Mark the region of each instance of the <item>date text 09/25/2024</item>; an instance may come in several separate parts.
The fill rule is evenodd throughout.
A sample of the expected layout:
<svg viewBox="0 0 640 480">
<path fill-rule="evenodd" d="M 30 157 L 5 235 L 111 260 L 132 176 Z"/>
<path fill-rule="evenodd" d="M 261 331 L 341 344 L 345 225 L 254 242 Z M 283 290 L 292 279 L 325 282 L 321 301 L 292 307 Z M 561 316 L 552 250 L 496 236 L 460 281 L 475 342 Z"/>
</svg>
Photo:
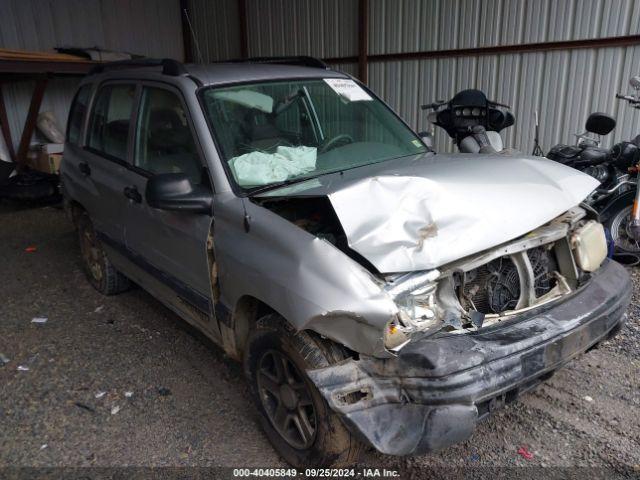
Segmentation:
<svg viewBox="0 0 640 480">
<path fill-rule="evenodd" d="M 254 477 L 263 478 L 265 477 L 308 478 L 393 478 L 401 476 L 397 470 L 371 468 L 354 469 L 330 468 L 308 468 L 304 470 L 298 470 L 294 468 L 257 468 L 251 469 L 247 468 L 233 469 L 233 476 L 237 478 L 248 477 Z"/>
</svg>

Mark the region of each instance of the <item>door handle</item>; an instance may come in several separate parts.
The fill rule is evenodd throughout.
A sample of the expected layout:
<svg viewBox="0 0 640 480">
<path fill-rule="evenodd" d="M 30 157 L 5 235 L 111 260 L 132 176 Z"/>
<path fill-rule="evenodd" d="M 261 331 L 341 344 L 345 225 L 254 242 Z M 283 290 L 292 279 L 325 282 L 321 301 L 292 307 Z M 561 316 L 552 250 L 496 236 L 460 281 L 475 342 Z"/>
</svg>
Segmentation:
<svg viewBox="0 0 640 480">
<path fill-rule="evenodd" d="M 78 170 L 85 176 L 90 176 L 91 174 L 91 169 L 87 162 L 80 162 L 77 166 Z"/>
<path fill-rule="evenodd" d="M 124 196 L 137 203 L 139 203 L 142 201 L 142 197 L 138 190 L 136 186 L 128 186 L 124 188 Z"/>
</svg>

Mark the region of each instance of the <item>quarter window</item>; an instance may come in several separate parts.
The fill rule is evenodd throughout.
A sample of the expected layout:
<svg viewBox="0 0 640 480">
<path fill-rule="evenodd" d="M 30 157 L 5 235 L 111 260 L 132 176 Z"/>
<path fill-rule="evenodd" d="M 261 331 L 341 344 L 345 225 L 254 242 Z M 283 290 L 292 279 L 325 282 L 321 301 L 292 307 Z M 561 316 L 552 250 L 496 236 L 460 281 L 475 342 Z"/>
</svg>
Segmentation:
<svg viewBox="0 0 640 480">
<path fill-rule="evenodd" d="M 136 145 L 134 163 L 137 167 L 155 174 L 168 173 L 185 173 L 193 183 L 201 183 L 202 177 L 202 165 L 198 157 L 194 139 L 187 121 L 187 115 L 180 99 L 175 93 L 161 88 L 143 87 L 142 97 L 136 136 Z"/>
<path fill-rule="evenodd" d="M 136 85 L 123 85 L 119 84 L 105 86 L 98 93 L 95 101 L 90 123 L 88 146 L 97 151 L 121 160 L 126 160 L 127 154 L 128 135 L 131 115 L 134 104 Z"/>
<path fill-rule="evenodd" d="M 71 106 L 67 130 L 67 141 L 73 144 L 80 144 L 80 136 L 82 128 L 82 124 L 87 108 L 91 85 L 83 85 L 78 91 Z"/>
</svg>

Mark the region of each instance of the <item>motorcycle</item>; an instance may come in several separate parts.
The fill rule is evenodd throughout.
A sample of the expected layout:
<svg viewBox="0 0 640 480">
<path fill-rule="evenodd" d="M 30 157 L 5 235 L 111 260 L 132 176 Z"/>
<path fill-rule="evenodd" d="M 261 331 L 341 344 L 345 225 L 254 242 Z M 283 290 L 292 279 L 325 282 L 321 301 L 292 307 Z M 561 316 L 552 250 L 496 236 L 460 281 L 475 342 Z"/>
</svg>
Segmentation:
<svg viewBox="0 0 640 480">
<path fill-rule="evenodd" d="M 452 99 L 447 101 L 441 100 L 421 106 L 421 110 L 434 110 L 427 115 L 429 122 L 444 129 L 453 140 L 458 149 L 462 153 L 498 153 L 504 151 L 504 144 L 499 132 L 515 124 L 515 117 L 510 111 L 510 106 L 494 101 L 488 100 L 486 96 L 481 90 L 469 89 L 458 92 Z M 427 132 L 421 132 L 420 135 L 428 146 L 432 147 L 432 136 Z"/>
<path fill-rule="evenodd" d="M 637 206 L 638 202 L 633 203 L 637 195 L 637 185 L 638 165 L 640 161 L 640 134 L 630 142 L 625 141 L 617 143 L 609 150 L 600 147 L 602 137 L 608 135 L 616 126 L 615 120 L 604 113 L 597 112 L 589 115 L 585 125 L 585 132 L 576 134 L 576 145 L 559 144 L 551 148 L 547 155 L 548 158 L 572 167 L 592 176 L 600 182 L 600 186 L 589 195 L 583 203 L 597 213 L 600 220 L 609 231 L 617 253 L 640 256 L 640 212 Z M 617 94 L 617 98 L 626 100 L 636 108 L 640 103 L 637 97 Z M 633 77 L 631 85 L 640 90 L 640 78 Z"/>
<path fill-rule="evenodd" d="M 632 206 L 628 228 L 630 236 L 638 243 L 640 240 L 640 189 L 636 188 L 636 195 Z M 632 108 L 640 109 L 640 76 L 635 76 L 630 79 L 630 85 L 635 91 L 635 95 L 627 95 L 617 94 L 616 98 L 627 101 Z M 637 173 L 637 181 L 640 181 L 640 158 L 635 166 L 630 168 L 630 173 Z M 632 141 L 636 146 L 640 147 L 640 133 Z"/>
</svg>

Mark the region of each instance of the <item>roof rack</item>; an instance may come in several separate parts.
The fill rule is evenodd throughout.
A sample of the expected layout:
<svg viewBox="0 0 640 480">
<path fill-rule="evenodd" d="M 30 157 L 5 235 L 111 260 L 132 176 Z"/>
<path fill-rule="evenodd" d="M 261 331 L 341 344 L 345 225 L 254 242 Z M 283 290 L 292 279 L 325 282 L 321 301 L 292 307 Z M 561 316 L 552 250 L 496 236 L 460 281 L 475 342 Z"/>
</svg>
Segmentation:
<svg viewBox="0 0 640 480">
<path fill-rule="evenodd" d="M 329 69 L 329 66 L 324 62 L 316 57 L 308 56 L 281 56 L 279 57 L 254 57 L 243 59 L 226 60 L 224 63 L 258 63 L 275 64 L 299 66 L 311 67 L 314 68 Z"/>
<path fill-rule="evenodd" d="M 145 58 L 136 59 L 117 61 L 104 63 L 97 65 L 90 70 L 88 74 L 91 75 L 113 70 L 140 67 L 156 67 L 161 66 L 163 75 L 176 76 L 187 75 L 187 72 L 183 64 L 173 59 L 163 58 L 165 59 Z"/>
</svg>

